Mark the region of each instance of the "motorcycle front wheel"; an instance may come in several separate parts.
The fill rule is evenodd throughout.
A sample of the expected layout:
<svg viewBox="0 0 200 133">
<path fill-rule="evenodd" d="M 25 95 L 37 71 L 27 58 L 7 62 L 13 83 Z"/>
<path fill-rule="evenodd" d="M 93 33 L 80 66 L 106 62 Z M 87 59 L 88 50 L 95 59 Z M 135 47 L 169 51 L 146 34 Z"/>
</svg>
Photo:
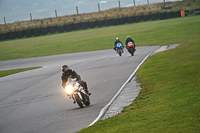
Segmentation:
<svg viewBox="0 0 200 133">
<path fill-rule="evenodd" d="M 118 53 L 120 57 L 122 54 L 122 49 L 118 49 Z"/>
<path fill-rule="evenodd" d="M 83 108 L 84 106 L 82 101 L 78 94 L 74 94 L 74 97 L 76 101 L 80 108 Z"/>
</svg>

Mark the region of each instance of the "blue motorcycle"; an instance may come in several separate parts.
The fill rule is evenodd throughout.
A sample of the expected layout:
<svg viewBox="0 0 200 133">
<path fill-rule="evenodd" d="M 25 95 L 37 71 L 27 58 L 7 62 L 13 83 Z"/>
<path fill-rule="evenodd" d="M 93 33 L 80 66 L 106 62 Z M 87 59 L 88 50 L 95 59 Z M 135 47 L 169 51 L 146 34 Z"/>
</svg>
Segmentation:
<svg viewBox="0 0 200 133">
<path fill-rule="evenodd" d="M 116 51 L 119 55 L 120 57 L 122 55 L 123 51 L 123 47 L 121 43 L 117 43 L 116 46 Z"/>
</svg>

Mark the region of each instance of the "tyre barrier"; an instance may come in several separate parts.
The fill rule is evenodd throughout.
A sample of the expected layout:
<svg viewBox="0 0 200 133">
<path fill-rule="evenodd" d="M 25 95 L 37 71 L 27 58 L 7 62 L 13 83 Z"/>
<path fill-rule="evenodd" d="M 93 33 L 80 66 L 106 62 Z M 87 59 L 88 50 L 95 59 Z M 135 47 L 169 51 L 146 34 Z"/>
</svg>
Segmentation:
<svg viewBox="0 0 200 133">
<path fill-rule="evenodd" d="M 41 34 L 43 35 L 47 35 L 49 32 L 48 27 L 44 27 L 42 28 L 41 29 Z"/>
<path fill-rule="evenodd" d="M 23 38 L 24 36 L 24 32 L 22 31 L 17 31 L 16 33 L 16 37 L 19 38 Z"/>
<path fill-rule="evenodd" d="M 111 26 L 112 24 L 112 19 L 106 19 L 105 22 L 105 26 Z"/>
<path fill-rule="evenodd" d="M 117 18 L 113 19 L 112 20 L 112 25 L 119 25 L 119 19 Z"/>
<path fill-rule="evenodd" d="M 5 34 L 0 34 L 0 40 L 3 41 L 8 39 L 7 33 L 3 33 Z"/>
<path fill-rule="evenodd" d="M 47 28 L 49 28 L 49 33 L 53 34 L 57 32 L 57 26 L 52 26 Z"/>
<path fill-rule="evenodd" d="M 95 28 L 97 26 L 96 21 L 92 22 L 89 22 L 89 28 Z"/>
<path fill-rule="evenodd" d="M 81 23 L 81 29 L 88 29 L 89 26 L 87 25 L 89 25 L 88 22 L 85 22 Z"/>
<path fill-rule="evenodd" d="M 100 21 L 96 21 L 97 26 L 99 27 L 103 27 L 105 24 L 104 25 L 104 20 L 98 20 Z"/>
<path fill-rule="evenodd" d="M 181 17 L 181 12 L 179 11 L 174 11 L 173 14 L 173 18 Z"/>
<path fill-rule="evenodd" d="M 151 15 L 144 15 L 143 17 L 143 21 L 147 21 L 151 19 Z"/>
<path fill-rule="evenodd" d="M 65 28 L 67 32 L 68 32 L 73 30 L 73 24 L 68 24 L 64 26 L 66 27 Z"/>
<path fill-rule="evenodd" d="M 162 12 L 158 14 L 158 16 L 159 20 L 163 20 L 166 19 L 166 13 L 164 12 Z"/>
<path fill-rule="evenodd" d="M 200 13 L 200 9 L 195 9 L 195 15 L 199 15 Z"/>
<path fill-rule="evenodd" d="M 33 35 L 36 36 L 40 36 L 41 34 L 41 29 L 39 28 L 35 28 L 37 29 L 33 29 Z"/>
<path fill-rule="evenodd" d="M 150 17 L 151 20 L 157 20 L 158 18 L 158 13 L 153 13 L 155 14 L 151 14 Z"/>
<path fill-rule="evenodd" d="M 119 18 L 119 24 L 122 24 L 120 25 L 127 23 L 127 18 L 125 17 L 121 18 Z"/>
<path fill-rule="evenodd" d="M 30 37 L 34 34 L 32 34 L 32 29 L 26 29 L 28 30 L 24 30 L 24 33 L 25 37 Z"/>
<path fill-rule="evenodd" d="M 127 20 L 128 23 L 134 23 L 135 21 L 135 16 L 131 16 L 133 17 L 128 17 Z"/>
<path fill-rule="evenodd" d="M 57 26 L 57 32 L 60 33 L 65 32 L 65 26 L 64 25 L 62 26 Z"/>
<path fill-rule="evenodd" d="M 186 17 L 189 13 L 189 10 L 185 10 L 185 15 Z"/>
<path fill-rule="evenodd" d="M 143 15 L 138 15 L 140 16 L 135 16 L 135 22 L 137 23 L 143 20 Z"/>
<path fill-rule="evenodd" d="M 173 17 L 173 12 L 166 12 L 166 19 L 174 18 Z"/>
<path fill-rule="evenodd" d="M 7 34 L 9 39 L 15 39 L 16 37 L 16 32 L 10 32 Z"/>
<path fill-rule="evenodd" d="M 73 30 L 80 30 L 81 28 L 80 23 L 73 23 Z"/>
<path fill-rule="evenodd" d="M 159 20 L 174 18 L 181 17 L 181 11 L 175 11 L 173 12 L 168 12 L 156 13 L 149 15 L 144 15 L 127 17 L 112 19 L 108 19 L 90 22 L 75 23 L 63 25 L 64 26 L 55 26 L 39 28 L 23 30 L 21 31 L 10 32 L 2 34 L 0 34 L 0 41 L 6 40 L 8 39 L 23 38 L 24 36 L 27 37 L 36 36 L 45 35 L 49 33 L 53 34 L 54 33 L 58 32 L 59 33 L 67 31 L 67 32 L 75 30 L 85 29 L 90 28 L 95 28 L 96 26 L 100 27 L 105 26 L 118 25 L 127 23 L 131 23 L 143 21 L 154 20 L 161 19 Z M 200 14 L 200 9 L 195 9 L 195 14 L 198 15 Z M 183 11 L 186 17 L 189 13 L 189 10 L 184 10 L 186 11 Z"/>
</svg>

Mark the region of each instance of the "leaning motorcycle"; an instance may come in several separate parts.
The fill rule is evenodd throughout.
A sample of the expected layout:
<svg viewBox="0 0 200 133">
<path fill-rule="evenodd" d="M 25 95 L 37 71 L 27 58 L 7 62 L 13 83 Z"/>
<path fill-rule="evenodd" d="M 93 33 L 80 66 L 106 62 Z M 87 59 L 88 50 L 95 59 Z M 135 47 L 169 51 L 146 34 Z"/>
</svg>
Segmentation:
<svg viewBox="0 0 200 133">
<path fill-rule="evenodd" d="M 117 43 L 116 46 L 116 51 L 119 55 L 120 57 L 122 55 L 123 51 L 123 47 L 121 43 Z"/>
<path fill-rule="evenodd" d="M 133 56 L 134 56 L 134 52 L 136 51 L 135 48 L 135 46 L 133 42 L 128 42 L 127 47 L 129 53 Z"/>
<path fill-rule="evenodd" d="M 65 89 L 65 92 L 68 96 L 74 100 L 74 102 L 78 104 L 80 108 L 82 108 L 86 106 L 90 105 L 90 99 L 88 94 L 86 93 L 84 88 L 77 82 L 76 78 L 71 78 L 69 77 L 64 89 Z"/>
</svg>

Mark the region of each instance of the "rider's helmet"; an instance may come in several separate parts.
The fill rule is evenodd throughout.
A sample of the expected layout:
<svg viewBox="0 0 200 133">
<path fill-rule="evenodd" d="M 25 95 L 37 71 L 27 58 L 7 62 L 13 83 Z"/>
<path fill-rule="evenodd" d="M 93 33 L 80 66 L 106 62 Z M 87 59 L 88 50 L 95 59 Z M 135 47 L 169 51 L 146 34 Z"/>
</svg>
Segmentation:
<svg viewBox="0 0 200 133">
<path fill-rule="evenodd" d="M 129 37 L 131 36 L 127 36 L 127 39 L 131 38 Z"/>
<path fill-rule="evenodd" d="M 116 40 L 117 41 L 120 39 L 117 37 Z"/>
<path fill-rule="evenodd" d="M 69 67 L 67 65 L 63 65 L 61 68 L 61 69 L 65 74 L 69 69 Z"/>
</svg>

